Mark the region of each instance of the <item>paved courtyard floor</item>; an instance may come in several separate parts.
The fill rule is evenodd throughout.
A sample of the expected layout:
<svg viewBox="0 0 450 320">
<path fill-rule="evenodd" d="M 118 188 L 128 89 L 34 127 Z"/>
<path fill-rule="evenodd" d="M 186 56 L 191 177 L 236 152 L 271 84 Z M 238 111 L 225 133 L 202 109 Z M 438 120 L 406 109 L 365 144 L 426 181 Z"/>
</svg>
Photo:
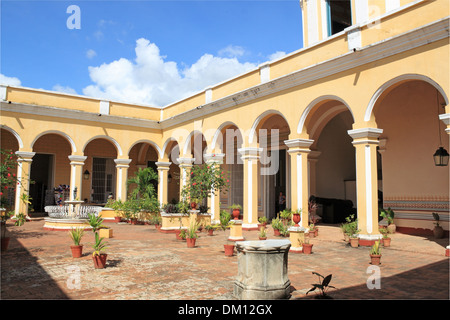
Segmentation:
<svg viewBox="0 0 450 320">
<path fill-rule="evenodd" d="M 238 268 L 238 256 L 225 257 L 223 247 L 229 231 L 216 231 L 212 237 L 200 232 L 195 248 L 187 248 L 186 243 L 176 239 L 174 234 L 160 233 L 154 226 L 105 223 L 113 228 L 113 238 L 108 239 L 108 261 L 105 269 L 94 269 L 92 255 L 93 232 L 86 232 L 82 240 L 84 251 L 82 258 L 72 258 L 70 250 L 71 240 L 67 232 L 43 230 L 44 218 L 36 218 L 19 227 L 7 222 L 11 240 L 8 250 L 1 254 L 1 299 L 94 300 L 235 300 L 232 293 Z M 334 300 L 397 299 L 414 299 L 449 300 L 449 258 L 445 256 L 445 248 L 449 242 L 448 238 L 437 240 L 432 237 L 415 236 L 397 233 L 393 235 L 391 247 L 382 249 L 379 288 L 369 289 L 367 283 L 375 284 L 370 266 L 369 247 L 352 248 L 344 241 L 339 226 L 321 225 L 318 237 L 310 240 L 314 245 L 312 255 L 290 253 L 288 257 L 288 276 L 291 283 L 291 300 L 312 299 L 314 294 L 305 295 L 318 278 L 312 274 L 313 270 L 323 275 L 332 274 L 331 285 L 337 288 L 329 291 Z M 245 240 L 257 240 L 257 231 L 244 231 Z M 274 239 L 272 228 L 268 227 L 268 237 Z"/>
</svg>

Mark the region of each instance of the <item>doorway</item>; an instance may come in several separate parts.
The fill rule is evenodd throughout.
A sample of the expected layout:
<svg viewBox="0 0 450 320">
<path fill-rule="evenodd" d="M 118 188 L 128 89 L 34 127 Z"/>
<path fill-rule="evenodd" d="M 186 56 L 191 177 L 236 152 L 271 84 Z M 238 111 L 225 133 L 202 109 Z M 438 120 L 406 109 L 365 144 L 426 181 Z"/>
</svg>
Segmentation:
<svg viewBox="0 0 450 320">
<path fill-rule="evenodd" d="M 30 186 L 29 194 L 31 198 L 31 206 L 34 212 L 44 212 L 44 206 L 53 204 L 53 177 L 54 159 L 54 155 L 50 154 L 46 154 L 36 153 L 33 157 L 30 173 L 30 179 L 32 182 Z"/>
</svg>

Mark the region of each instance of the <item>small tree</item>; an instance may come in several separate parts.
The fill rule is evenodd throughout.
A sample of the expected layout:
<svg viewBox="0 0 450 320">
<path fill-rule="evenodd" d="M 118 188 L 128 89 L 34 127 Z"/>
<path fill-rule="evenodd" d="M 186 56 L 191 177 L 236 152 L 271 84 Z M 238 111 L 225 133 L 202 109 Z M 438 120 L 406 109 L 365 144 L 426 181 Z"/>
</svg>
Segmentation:
<svg viewBox="0 0 450 320">
<path fill-rule="evenodd" d="M 215 163 L 210 164 L 205 164 L 193 166 L 190 176 L 189 181 L 186 186 L 186 190 L 185 194 L 190 197 L 191 201 L 195 199 L 200 200 L 205 199 L 211 196 L 211 194 L 216 194 L 222 191 L 228 191 L 229 181 L 226 177 L 225 172 L 221 169 L 219 164 Z"/>
</svg>

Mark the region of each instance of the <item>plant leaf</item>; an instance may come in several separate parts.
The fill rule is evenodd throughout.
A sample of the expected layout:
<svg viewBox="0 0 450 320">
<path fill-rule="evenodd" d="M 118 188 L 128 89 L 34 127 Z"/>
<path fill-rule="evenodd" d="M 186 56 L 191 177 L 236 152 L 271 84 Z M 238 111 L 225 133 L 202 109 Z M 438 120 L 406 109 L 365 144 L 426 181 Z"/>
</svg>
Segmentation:
<svg viewBox="0 0 450 320">
<path fill-rule="evenodd" d="M 325 287 L 327 287 L 331 280 L 332 276 L 332 274 L 328 274 L 330 275 L 326 276 L 322 282 L 322 285 Z"/>
</svg>

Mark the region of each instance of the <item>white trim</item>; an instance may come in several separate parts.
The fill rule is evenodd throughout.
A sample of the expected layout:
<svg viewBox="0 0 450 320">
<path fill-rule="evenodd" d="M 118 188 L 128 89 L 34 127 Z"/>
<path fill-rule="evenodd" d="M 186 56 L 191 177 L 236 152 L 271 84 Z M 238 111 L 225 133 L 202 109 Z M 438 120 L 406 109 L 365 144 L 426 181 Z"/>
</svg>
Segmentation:
<svg viewBox="0 0 450 320">
<path fill-rule="evenodd" d="M 320 0 L 321 19 L 322 33 L 322 40 L 326 39 L 329 35 L 328 34 L 328 22 L 327 5 L 326 0 Z"/>
<path fill-rule="evenodd" d="M 31 150 L 32 149 L 37 140 L 43 136 L 49 134 L 56 134 L 62 136 L 62 137 L 67 139 L 70 145 L 71 145 L 72 153 L 75 153 L 77 150 L 75 143 L 71 137 L 67 134 L 64 132 L 63 132 L 56 130 L 47 130 L 49 131 L 42 132 L 37 135 L 32 142 L 30 146 Z"/>
<path fill-rule="evenodd" d="M 263 64 L 262 63 L 259 67 L 260 75 L 260 82 L 263 83 L 269 81 L 270 81 L 270 63 L 267 62 Z"/>
<path fill-rule="evenodd" d="M 154 142 L 150 140 L 146 139 L 142 139 L 133 143 L 130 147 L 127 154 L 129 154 L 132 148 L 139 143 L 146 143 L 152 146 L 157 151 L 159 158 L 163 158 L 163 154 L 161 148 Z"/>
<path fill-rule="evenodd" d="M 385 0 L 385 3 L 386 13 L 394 10 L 400 7 L 400 0 Z"/>
<path fill-rule="evenodd" d="M 447 114 L 441 114 L 439 115 L 439 119 L 445 123 L 443 124 L 450 125 L 450 113 L 445 113 Z"/>
<path fill-rule="evenodd" d="M 366 144 L 365 149 L 365 173 L 366 195 L 366 223 L 367 231 L 370 235 L 373 231 L 372 218 L 373 214 L 372 209 L 372 203 L 373 199 L 372 194 L 372 186 L 371 157 L 371 153 L 370 146 Z"/>
<path fill-rule="evenodd" d="M 252 205 L 253 199 L 253 192 L 252 169 L 253 171 L 252 165 L 252 161 L 253 160 L 249 159 L 247 165 L 247 171 L 248 169 L 247 176 L 248 192 L 247 196 L 248 196 L 247 202 L 248 206 L 248 211 L 247 213 L 248 217 L 248 221 L 251 225 L 252 224 L 253 218 L 253 214 L 252 209 L 253 209 Z"/>
<path fill-rule="evenodd" d="M 205 89 L 205 103 L 211 103 L 209 102 L 213 101 L 212 94 L 213 94 L 212 89 L 212 87 L 209 87 Z"/>
<path fill-rule="evenodd" d="M 347 36 L 348 50 L 350 51 L 359 49 L 362 45 L 361 32 L 361 28 L 357 26 L 353 26 L 349 27 L 344 30 L 346 32 Z"/>
<path fill-rule="evenodd" d="M 16 131 L 5 125 L 1 124 L 0 127 L 2 129 L 4 129 L 14 135 L 14 136 L 17 140 L 19 147 L 19 149 L 23 149 L 23 142 L 20 136 Z"/>
<path fill-rule="evenodd" d="M 18 169 L 17 174 L 17 181 L 21 182 L 17 185 L 15 197 L 15 216 L 18 216 L 20 209 L 20 198 L 22 186 L 22 161 L 18 161 L 17 168 Z"/>
<path fill-rule="evenodd" d="M 374 107 L 379 98 L 385 90 L 397 83 L 407 80 L 420 80 L 428 83 L 438 90 L 443 97 L 447 106 L 449 104 L 449 100 L 442 87 L 436 82 L 432 79 L 427 76 L 419 74 L 403 74 L 392 79 L 388 81 L 381 85 L 373 95 L 370 100 L 365 112 L 364 121 L 370 121 L 373 110 Z"/>
<path fill-rule="evenodd" d="M 7 93 L 7 86 L 3 85 L 0 85 L 0 100 L 5 101 L 6 101 Z"/>
<path fill-rule="evenodd" d="M 302 184 L 302 154 L 300 153 L 298 153 L 296 158 L 297 162 L 297 209 L 301 209 L 303 208 L 302 189 L 303 185 Z"/>
<path fill-rule="evenodd" d="M 92 141 L 98 139 L 105 139 L 112 143 L 116 147 L 116 151 L 119 157 L 123 155 L 122 149 L 117 141 L 113 138 L 109 136 L 103 135 L 97 135 L 87 140 L 82 149 L 83 153 L 84 153 L 86 146 Z"/>
<path fill-rule="evenodd" d="M 383 129 L 375 128 L 359 128 L 361 129 L 357 129 L 349 130 L 347 131 L 350 136 L 354 139 L 365 138 L 365 137 L 370 138 L 377 138 L 383 133 Z M 366 140 L 368 142 L 376 142 L 378 141 Z"/>
<path fill-rule="evenodd" d="M 365 22 L 369 19 L 369 9 L 368 0 L 356 0 L 358 1 L 354 1 L 355 5 L 355 9 L 356 23 L 354 24 L 361 24 Z"/>
<path fill-rule="evenodd" d="M 100 101 L 99 106 L 99 114 L 105 115 L 109 115 L 110 111 L 110 102 L 108 101 Z"/>
<path fill-rule="evenodd" d="M 279 115 L 285 120 L 288 125 L 289 123 L 289 122 L 286 118 L 279 110 L 273 109 L 269 109 L 260 114 L 254 122 L 250 131 L 248 139 L 249 139 L 249 144 L 252 144 L 256 133 L 256 129 L 258 126 L 261 120 L 267 116 L 273 114 Z"/>
<path fill-rule="evenodd" d="M 310 0 L 306 2 L 307 16 L 307 21 L 308 43 L 308 47 L 309 47 L 314 44 L 315 44 L 319 41 L 318 22 L 318 12 L 317 1 L 315 0 Z"/>
</svg>

